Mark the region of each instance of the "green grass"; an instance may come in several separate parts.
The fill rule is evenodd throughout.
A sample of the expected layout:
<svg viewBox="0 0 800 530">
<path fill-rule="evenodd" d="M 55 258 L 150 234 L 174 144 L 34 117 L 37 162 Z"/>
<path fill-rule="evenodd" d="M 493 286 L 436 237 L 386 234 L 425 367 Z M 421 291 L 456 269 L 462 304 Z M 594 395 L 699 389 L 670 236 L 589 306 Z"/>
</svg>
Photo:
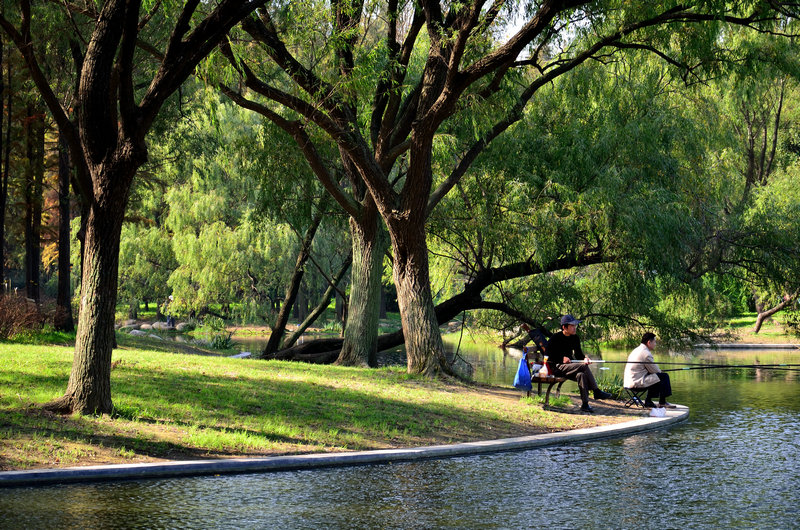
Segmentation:
<svg viewBox="0 0 800 530">
<path fill-rule="evenodd" d="M 559 408 L 567 407 L 571 402 L 570 398 L 565 395 L 556 396 L 551 394 L 549 401 L 549 406 Z M 538 395 L 534 394 L 529 397 L 523 397 L 522 401 L 529 404 L 538 404 L 543 405 L 545 400 L 546 395 Z"/>
<path fill-rule="evenodd" d="M 183 354 L 138 347 L 135 341 L 120 334 L 120 347 L 113 352 L 111 379 L 114 415 L 56 417 L 37 406 L 60 396 L 66 387 L 74 353 L 71 347 L 0 343 L 0 469 L 10 469 L 127 461 L 157 458 L 196 458 L 212 456 L 286 454 L 341 450 L 359 450 L 444 443 L 528 434 L 575 427 L 580 416 L 559 414 L 520 400 L 513 392 L 498 396 L 479 387 L 409 376 L 400 368 L 367 369 Z"/>
<path fill-rule="evenodd" d="M 797 336 L 789 332 L 785 324 L 786 312 L 780 312 L 763 322 L 761 329 L 758 334 L 752 332 L 757 318 L 757 313 L 754 312 L 741 315 L 727 320 L 724 326 L 721 327 L 721 331 L 730 333 L 736 337 L 739 342 L 774 343 L 797 342 Z"/>
<path fill-rule="evenodd" d="M 75 331 L 69 333 L 56 331 L 50 325 L 46 325 L 40 330 L 27 330 L 11 337 L 9 341 L 4 341 L 9 343 L 22 344 L 60 345 L 69 346 L 74 344 L 75 338 Z"/>
</svg>

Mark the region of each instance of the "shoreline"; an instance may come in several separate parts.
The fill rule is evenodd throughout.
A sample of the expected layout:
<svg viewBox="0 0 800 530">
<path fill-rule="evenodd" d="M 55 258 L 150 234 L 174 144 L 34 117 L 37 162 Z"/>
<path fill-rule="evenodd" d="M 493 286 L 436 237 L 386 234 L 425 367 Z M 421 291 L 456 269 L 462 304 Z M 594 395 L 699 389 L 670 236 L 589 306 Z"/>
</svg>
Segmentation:
<svg viewBox="0 0 800 530">
<path fill-rule="evenodd" d="M 678 405 L 676 409 L 666 411 L 666 416 L 661 418 L 646 417 L 608 425 L 510 438 L 421 447 L 378 450 L 279 456 L 259 458 L 237 458 L 213 460 L 173 461 L 154 463 L 107 465 L 10 471 L 0 472 L 0 488 L 53 485 L 58 484 L 199 476 L 224 474 L 261 473 L 388 463 L 447 458 L 510 451 L 518 451 L 566 443 L 576 443 L 628 435 L 663 428 L 686 421 L 690 415 L 688 407 Z"/>
</svg>

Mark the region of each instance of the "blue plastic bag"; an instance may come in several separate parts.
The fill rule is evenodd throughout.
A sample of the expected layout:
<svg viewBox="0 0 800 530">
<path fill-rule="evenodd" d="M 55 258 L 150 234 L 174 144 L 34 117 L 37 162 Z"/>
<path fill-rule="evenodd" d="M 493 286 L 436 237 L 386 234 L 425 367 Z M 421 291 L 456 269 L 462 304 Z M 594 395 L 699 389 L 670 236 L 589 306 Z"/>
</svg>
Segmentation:
<svg viewBox="0 0 800 530">
<path fill-rule="evenodd" d="M 523 390 L 530 391 L 532 387 L 531 380 L 531 376 L 527 362 L 527 349 L 526 347 L 520 362 L 519 367 L 515 377 L 513 387 Z"/>
</svg>

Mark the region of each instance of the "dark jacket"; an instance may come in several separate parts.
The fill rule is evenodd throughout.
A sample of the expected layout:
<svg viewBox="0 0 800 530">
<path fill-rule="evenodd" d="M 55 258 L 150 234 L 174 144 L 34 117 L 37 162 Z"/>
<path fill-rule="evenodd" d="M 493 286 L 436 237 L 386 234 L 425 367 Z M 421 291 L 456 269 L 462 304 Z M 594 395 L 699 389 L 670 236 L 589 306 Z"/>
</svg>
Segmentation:
<svg viewBox="0 0 800 530">
<path fill-rule="evenodd" d="M 557 364 L 562 364 L 565 356 L 573 360 L 583 360 L 585 356 L 582 350 L 580 340 L 577 335 L 565 336 L 561 330 L 550 338 L 546 349 L 545 354 L 549 356 L 549 362 Z"/>
</svg>

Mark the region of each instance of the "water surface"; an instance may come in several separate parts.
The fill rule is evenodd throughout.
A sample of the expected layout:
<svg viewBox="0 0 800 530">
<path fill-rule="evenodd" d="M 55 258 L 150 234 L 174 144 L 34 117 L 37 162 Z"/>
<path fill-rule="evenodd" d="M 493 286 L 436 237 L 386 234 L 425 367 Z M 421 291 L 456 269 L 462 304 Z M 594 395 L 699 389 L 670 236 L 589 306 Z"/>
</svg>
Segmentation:
<svg viewBox="0 0 800 530">
<path fill-rule="evenodd" d="M 800 389 L 797 372 L 743 369 L 673 372 L 674 401 L 691 407 L 690 421 L 668 429 L 626 437 L 523 451 L 431 461 L 319 470 L 8 489 L 0 490 L 0 525 L 4 528 L 510 528 L 542 526 L 561 528 L 593 527 L 612 528 L 799 528 L 800 512 L 795 494 L 800 488 Z M 460 352 L 473 362 L 477 378 L 509 383 L 518 361 L 496 351 L 473 356 L 462 348 Z M 657 361 L 700 360 L 738 364 L 783 362 L 800 363 L 800 354 L 783 352 L 738 352 L 727 355 L 711 353 L 689 359 L 659 356 Z M 621 365 L 611 365 L 601 375 L 621 374 Z M 624 352 L 606 352 L 606 359 L 624 359 Z"/>
</svg>

